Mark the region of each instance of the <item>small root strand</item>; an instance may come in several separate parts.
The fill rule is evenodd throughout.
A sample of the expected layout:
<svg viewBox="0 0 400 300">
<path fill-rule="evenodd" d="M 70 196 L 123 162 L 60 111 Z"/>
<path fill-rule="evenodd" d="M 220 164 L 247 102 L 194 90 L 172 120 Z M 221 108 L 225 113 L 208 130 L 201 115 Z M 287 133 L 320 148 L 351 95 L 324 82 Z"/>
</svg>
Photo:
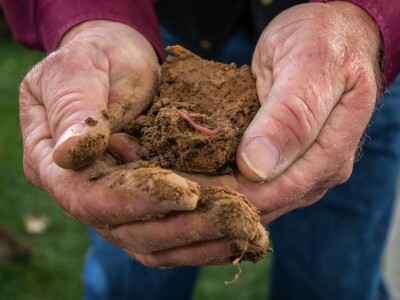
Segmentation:
<svg viewBox="0 0 400 300">
<path fill-rule="evenodd" d="M 239 278 L 242 272 L 242 270 L 240 266 L 240 263 L 243 257 L 243 256 L 247 250 L 248 246 L 248 242 L 246 242 L 246 244 L 243 251 L 242 251 L 241 255 L 232 261 L 232 265 L 237 266 L 238 270 L 233 279 L 229 281 L 225 281 L 224 284 L 227 285 L 235 283 Z"/>
</svg>

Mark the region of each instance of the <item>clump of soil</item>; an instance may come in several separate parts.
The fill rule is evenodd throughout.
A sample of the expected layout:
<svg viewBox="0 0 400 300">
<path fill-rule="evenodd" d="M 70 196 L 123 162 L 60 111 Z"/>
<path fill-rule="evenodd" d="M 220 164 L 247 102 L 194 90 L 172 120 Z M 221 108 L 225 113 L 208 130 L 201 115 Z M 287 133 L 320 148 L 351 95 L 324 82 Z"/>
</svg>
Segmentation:
<svg viewBox="0 0 400 300">
<path fill-rule="evenodd" d="M 159 167 L 143 166 L 139 163 L 132 163 L 97 171 L 91 174 L 89 178 L 91 182 L 97 181 L 101 179 L 110 189 L 119 189 L 120 192 L 124 190 L 128 193 L 139 190 L 144 192 L 148 195 L 149 200 L 172 207 L 176 210 L 189 211 L 195 209 L 200 197 L 200 186 L 196 183 L 177 175 L 169 170 L 163 169 Z"/>
<path fill-rule="evenodd" d="M 149 167 L 140 162 L 127 164 L 97 171 L 89 177 L 89 181 L 94 182 L 100 180 L 110 188 L 131 193 L 140 190 L 147 193 L 151 201 L 155 201 L 161 204 L 165 204 L 177 211 L 189 211 L 196 210 L 203 213 L 204 217 L 220 235 L 234 241 L 230 244 L 231 256 L 231 261 L 240 260 L 246 260 L 256 262 L 264 258 L 267 252 L 272 250 L 268 247 L 268 234 L 261 224 L 257 209 L 242 195 L 227 187 L 211 186 L 201 191 L 199 185 L 168 170 L 158 167 Z M 151 220 L 155 218 L 146 216 L 143 220 Z M 156 217 L 164 217 L 160 215 Z"/>
<path fill-rule="evenodd" d="M 212 175 L 221 174 L 229 174 L 235 166 L 235 153 L 243 133 L 255 115 L 259 107 L 255 84 L 249 67 L 245 65 L 239 68 L 234 64 L 225 64 L 204 60 L 179 46 L 166 48 L 176 56 L 169 56 L 162 67 L 161 72 L 159 95 L 155 97 L 154 103 L 146 115 L 134 121 L 127 127 L 127 131 L 140 139 L 141 148 L 138 154 L 144 159 L 149 160 L 164 168 L 169 168 L 193 174 L 195 173 Z"/>
<path fill-rule="evenodd" d="M 242 195 L 227 187 L 213 186 L 201 191 L 197 184 L 182 178 L 165 168 L 181 171 L 192 174 L 205 174 L 209 175 L 230 174 L 236 168 L 235 153 L 243 133 L 255 115 L 259 107 L 254 79 L 248 66 L 238 68 L 233 64 L 227 65 L 202 59 L 179 46 L 166 48 L 176 56 L 170 56 L 162 66 L 159 92 L 146 114 L 131 122 L 125 130 L 140 140 L 141 147 L 137 154 L 144 160 L 133 164 L 123 165 L 91 174 L 90 181 L 104 180 L 109 188 L 116 188 L 129 191 L 132 187 L 138 187 L 144 191 L 150 192 L 152 198 L 161 203 L 165 201 L 176 201 L 178 207 L 190 203 L 181 210 L 196 210 L 202 212 L 205 218 L 212 223 L 221 235 L 231 240 L 231 260 L 236 264 L 243 259 L 256 262 L 265 257 L 267 251 L 271 251 L 268 245 L 268 235 L 261 223 L 257 209 Z"/>
<path fill-rule="evenodd" d="M 239 257 L 244 260 L 248 260 L 253 262 L 257 262 L 265 257 L 266 252 L 271 250 L 268 246 L 268 237 L 265 230 L 261 224 L 257 209 L 242 195 L 227 187 L 212 186 L 202 191 L 200 199 L 197 206 L 198 210 L 206 212 L 211 222 L 217 226 L 217 230 L 223 235 L 233 240 L 245 242 L 245 244 L 239 242 L 231 244 L 232 261 Z M 263 245 L 263 240 L 267 243 Z"/>
<path fill-rule="evenodd" d="M 151 164 L 192 174 L 205 174 L 209 175 L 230 174 L 235 167 L 235 154 L 242 135 L 257 112 L 259 105 L 254 79 L 248 66 L 238 67 L 234 64 L 227 65 L 202 59 L 180 46 L 173 46 L 166 49 L 175 55 L 169 56 L 161 69 L 159 93 L 147 113 L 129 124 L 125 131 L 140 139 L 141 146 L 138 155 Z M 255 262 L 265 257 L 266 252 L 270 251 L 267 233 L 261 224 L 257 209 L 242 195 L 228 188 L 213 186 L 201 192 L 196 210 L 204 211 L 207 218 L 215 225 L 221 234 L 237 242 L 232 244 L 232 260 L 238 257 Z"/>
</svg>

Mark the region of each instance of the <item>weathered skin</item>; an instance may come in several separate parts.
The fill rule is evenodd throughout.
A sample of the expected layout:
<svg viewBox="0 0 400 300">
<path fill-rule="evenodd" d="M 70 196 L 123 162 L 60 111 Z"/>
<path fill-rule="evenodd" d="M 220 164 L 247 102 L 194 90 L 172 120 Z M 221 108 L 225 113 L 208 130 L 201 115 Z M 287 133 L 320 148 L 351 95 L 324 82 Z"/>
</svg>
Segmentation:
<svg viewBox="0 0 400 300">
<path fill-rule="evenodd" d="M 263 105 L 245 134 L 237 154 L 237 161 L 243 175 L 211 178 L 194 177 L 203 185 L 229 184 L 244 194 L 261 211 L 263 222 L 268 222 L 288 211 L 317 201 L 329 188 L 346 180 L 350 175 L 358 143 L 373 110 L 378 89 L 376 74 L 379 43 L 379 31 L 366 12 L 352 4 L 338 1 L 326 4 L 310 3 L 294 7 L 282 13 L 269 25 L 260 39 L 254 54 L 252 68 L 257 80 L 258 95 Z M 21 121 L 24 143 L 24 169 L 29 180 L 49 193 L 68 214 L 84 223 L 94 225 L 109 241 L 116 241 L 130 255 L 145 265 L 152 266 L 205 264 L 227 262 L 231 253 L 228 241 L 213 235 L 209 224 L 186 212 L 152 222 L 131 222 L 141 218 L 169 212 L 171 208 L 158 206 L 151 202 L 132 212 L 132 207 L 140 206 L 148 196 L 139 190 L 132 196 L 118 194 L 100 184 L 86 185 L 86 179 L 94 169 L 102 167 L 105 163 L 98 162 L 92 167 L 78 171 L 62 169 L 64 154 L 88 132 L 98 132 L 99 128 L 108 128 L 107 121 L 100 118 L 102 109 L 110 109 L 122 87 L 127 85 L 138 87 L 137 106 L 113 104 L 128 109 L 130 118 L 140 113 L 147 103 L 145 99 L 151 92 L 157 68 L 157 59 L 149 43 L 134 30 L 123 25 L 104 21 L 84 23 L 72 30 L 65 38 L 60 48 L 32 70 L 21 85 Z M 94 127 L 81 126 L 89 116 L 100 122 Z M 113 148 L 126 150 L 130 143 L 114 141 Z M 157 248 L 164 240 L 172 241 L 167 250 Z M 119 152 L 120 159 L 125 160 L 133 156 L 128 152 Z M 61 136 L 70 126 L 75 130 L 61 140 Z M 190 242 L 194 231 L 200 241 L 194 245 Z M 127 74 L 141 74 L 127 82 Z M 254 184 L 251 180 L 268 181 L 268 184 Z M 112 132 L 119 127 L 113 124 L 108 131 Z M 126 55 L 136 58 L 126 61 Z M 259 141 L 257 146 L 249 141 Z M 169 231 L 159 230 L 168 226 Z M 264 142 L 259 137 L 268 137 Z"/>
</svg>

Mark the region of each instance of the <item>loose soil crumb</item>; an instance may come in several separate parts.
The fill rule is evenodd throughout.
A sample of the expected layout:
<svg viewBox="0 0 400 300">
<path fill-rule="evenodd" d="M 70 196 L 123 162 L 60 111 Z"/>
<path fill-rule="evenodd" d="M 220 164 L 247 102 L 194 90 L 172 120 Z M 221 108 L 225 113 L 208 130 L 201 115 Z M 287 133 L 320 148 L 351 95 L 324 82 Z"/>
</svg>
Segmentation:
<svg viewBox="0 0 400 300">
<path fill-rule="evenodd" d="M 93 117 L 88 117 L 85 121 L 86 124 L 92 127 L 96 126 L 98 122 L 98 121 L 92 118 Z"/>
<path fill-rule="evenodd" d="M 164 168 L 170 168 L 193 174 L 229 174 L 235 166 L 235 153 L 243 133 L 255 115 L 259 107 L 255 84 L 250 68 L 246 65 L 239 68 L 234 64 L 225 64 L 204 60 L 183 48 L 178 46 L 166 48 L 176 56 L 169 56 L 162 67 L 161 72 L 159 95 L 155 99 L 153 104 L 146 116 L 140 118 L 129 124 L 126 130 L 139 138 L 142 146 L 138 153 L 143 159 L 149 160 Z"/>
</svg>

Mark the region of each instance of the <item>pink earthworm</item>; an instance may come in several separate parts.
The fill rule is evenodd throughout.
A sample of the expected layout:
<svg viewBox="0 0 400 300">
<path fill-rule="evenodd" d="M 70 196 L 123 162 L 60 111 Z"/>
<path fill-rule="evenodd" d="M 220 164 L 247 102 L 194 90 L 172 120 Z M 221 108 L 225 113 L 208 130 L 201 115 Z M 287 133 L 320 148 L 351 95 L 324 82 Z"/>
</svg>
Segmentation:
<svg viewBox="0 0 400 300">
<path fill-rule="evenodd" d="M 190 116 L 186 111 L 181 110 L 177 109 L 177 112 L 179 116 L 185 120 L 193 127 L 199 131 L 209 136 L 215 136 L 219 134 L 223 129 L 223 128 L 219 126 L 214 129 L 210 129 L 196 123 Z"/>
</svg>

